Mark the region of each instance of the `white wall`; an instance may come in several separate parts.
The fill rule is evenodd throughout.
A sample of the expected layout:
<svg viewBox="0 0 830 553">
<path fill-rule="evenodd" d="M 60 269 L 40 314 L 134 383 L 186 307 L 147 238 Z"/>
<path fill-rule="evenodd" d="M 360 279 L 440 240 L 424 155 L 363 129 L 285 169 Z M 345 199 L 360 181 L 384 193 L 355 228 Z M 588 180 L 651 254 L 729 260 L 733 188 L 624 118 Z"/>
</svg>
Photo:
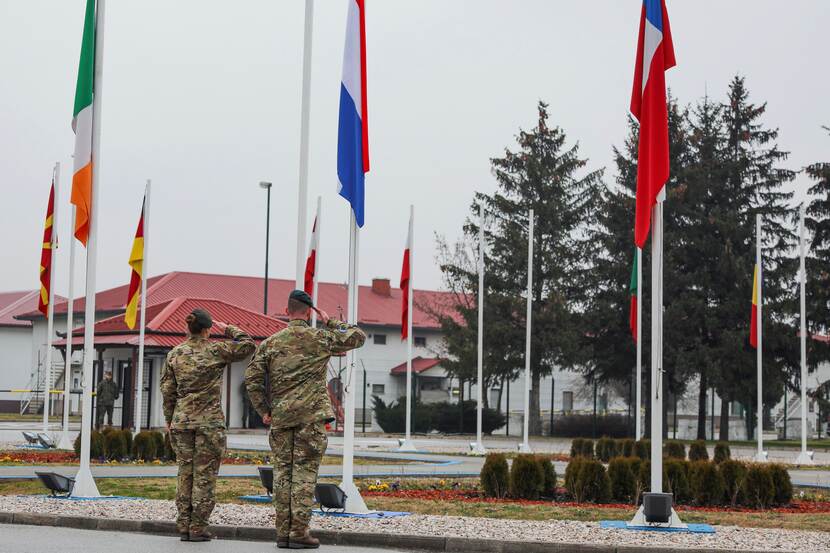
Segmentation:
<svg viewBox="0 0 830 553">
<path fill-rule="evenodd" d="M 0 389 L 17 389 L 26 387 L 31 377 L 32 365 L 32 327 L 0 327 Z M 14 393 L 0 393 L 0 400 L 20 401 L 22 394 Z"/>
</svg>

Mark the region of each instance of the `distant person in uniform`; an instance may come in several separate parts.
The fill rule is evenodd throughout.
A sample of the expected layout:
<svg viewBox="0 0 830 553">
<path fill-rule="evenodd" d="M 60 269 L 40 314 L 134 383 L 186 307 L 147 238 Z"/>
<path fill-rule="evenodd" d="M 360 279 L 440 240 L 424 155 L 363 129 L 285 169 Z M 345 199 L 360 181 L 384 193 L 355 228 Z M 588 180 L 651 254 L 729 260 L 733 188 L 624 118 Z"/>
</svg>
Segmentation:
<svg viewBox="0 0 830 553">
<path fill-rule="evenodd" d="M 215 487 L 217 474 L 226 445 L 225 418 L 221 406 L 221 384 L 225 366 L 232 362 L 242 360 L 254 352 L 255 344 L 251 337 L 239 328 L 217 322 L 215 326 L 233 341 L 209 341 L 210 329 L 214 324 L 210 314 L 202 309 L 196 309 L 185 318 L 190 335 L 186 341 L 172 349 L 168 354 L 160 382 L 165 420 L 178 465 L 178 478 L 176 494 L 176 504 L 178 512 L 177 529 L 183 541 L 207 542 L 213 537 L 207 530 L 210 515 L 215 505 Z"/>
<path fill-rule="evenodd" d="M 320 463 L 327 444 L 325 425 L 334 418 L 326 386 L 327 363 L 330 357 L 363 346 L 366 336 L 360 328 L 329 318 L 325 312 L 315 309 L 311 297 L 301 289 L 290 292 L 286 313 L 289 319 L 288 327 L 266 339 L 259 346 L 245 373 L 245 379 L 252 404 L 270 430 L 269 440 L 274 459 L 273 499 L 276 515 L 277 547 L 298 549 L 319 547 L 319 541 L 309 533 L 314 488 Z M 312 308 L 316 311 L 323 328 L 312 328 L 308 323 Z M 270 397 L 266 397 L 266 375 L 270 381 Z"/>
<path fill-rule="evenodd" d="M 113 380 L 111 371 L 105 372 L 102 380 L 97 384 L 96 391 L 96 429 L 100 429 L 103 423 L 105 411 L 106 413 L 109 427 L 113 425 L 113 417 L 114 403 L 120 397 L 118 386 Z"/>
<path fill-rule="evenodd" d="M 248 397 L 247 387 L 243 379 L 243 381 L 240 386 L 240 391 L 242 402 L 242 419 L 241 423 L 244 430 L 252 427 L 251 422 L 251 412 L 252 408 L 249 396 Z"/>
</svg>

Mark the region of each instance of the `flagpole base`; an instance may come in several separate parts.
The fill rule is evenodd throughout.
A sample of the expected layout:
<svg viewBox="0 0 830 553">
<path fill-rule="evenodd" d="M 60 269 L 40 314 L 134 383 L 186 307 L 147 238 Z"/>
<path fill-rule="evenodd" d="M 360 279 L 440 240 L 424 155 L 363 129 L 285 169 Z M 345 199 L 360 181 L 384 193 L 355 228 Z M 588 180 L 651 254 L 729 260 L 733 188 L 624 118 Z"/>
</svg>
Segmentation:
<svg viewBox="0 0 830 553">
<path fill-rule="evenodd" d="M 533 451 L 529 443 L 529 442 L 526 441 L 518 445 L 518 451 L 522 453 L 531 454 L 533 453 Z"/>
<path fill-rule="evenodd" d="M 75 480 L 75 484 L 72 491 L 71 497 L 89 498 L 100 497 L 101 495 L 94 480 L 89 467 L 88 466 L 84 467 L 82 466 L 76 475 Z"/>
<path fill-rule="evenodd" d="M 74 448 L 73 444 L 69 437 L 69 432 L 64 430 L 61 434 L 61 436 L 56 448 L 62 450 L 73 450 Z"/>
<path fill-rule="evenodd" d="M 487 451 L 482 442 L 471 442 L 469 445 L 470 448 L 469 455 L 486 455 Z"/>
<path fill-rule="evenodd" d="M 650 523 L 645 520 L 644 507 L 645 506 L 641 505 L 635 515 L 627 524 L 628 527 L 635 527 L 674 528 L 683 529 L 688 528 L 687 524 L 683 523 L 677 514 L 674 508 L 671 509 L 671 516 L 668 523 Z"/>
<path fill-rule="evenodd" d="M 397 451 L 402 452 L 417 452 L 417 449 L 413 442 L 409 437 L 404 439 L 399 439 L 399 446 Z"/>
<path fill-rule="evenodd" d="M 800 452 L 795 461 L 795 465 L 811 465 L 815 464 L 813 458 L 814 452 L 810 451 L 804 451 L 804 450 Z"/>
<path fill-rule="evenodd" d="M 359 491 L 353 481 L 347 482 L 343 481 L 340 485 L 341 490 L 346 494 L 346 499 L 344 512 L 352 514 L 364 514 L 372 512 L 372 511 L 368 509 Z"/>
<path fill-rule="evenodd" d="M 754 457 L 754 461 L 758 463 L 764 463 L 768 461 L 768 452 L 766 451 L 758 451 Z"/>
</svg>

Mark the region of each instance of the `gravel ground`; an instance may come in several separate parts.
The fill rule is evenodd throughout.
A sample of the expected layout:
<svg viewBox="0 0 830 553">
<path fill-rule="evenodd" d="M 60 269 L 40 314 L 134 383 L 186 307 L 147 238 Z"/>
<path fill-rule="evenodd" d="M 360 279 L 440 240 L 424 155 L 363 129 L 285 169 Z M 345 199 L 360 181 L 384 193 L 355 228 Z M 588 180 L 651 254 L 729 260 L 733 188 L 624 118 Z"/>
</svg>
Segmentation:
<svg viewBox="0 0 830 553">
<path fill-rule="evenodd" d="M 830 533 L 803 531 L 717 527 L 715 535 L 703 534 L 642 532 L 600 529 L 597 523 L 569 521 L 552 521 L 544 522 L 478 518 L 413 515 L 382 520 L 340 518 L 315 516 L 312 521 L 312 528 L 342 531 L 458 537 L 595 544 L 669 546 L 703 549 L 721 549 L 758 550 L 805 553 L 810 552 L 830 552 Z M 21 512 L 145 520 L 174 520 L 175 507 L 172 501 L 148 500 L 71 501 L 31 496 L 1 496 L 0 511 Z M 218 525 L 249 526 L 272 526 L 274 517 L 271 506 L 224 504 L 218 504 L 210 521 Z"/>
</svg>

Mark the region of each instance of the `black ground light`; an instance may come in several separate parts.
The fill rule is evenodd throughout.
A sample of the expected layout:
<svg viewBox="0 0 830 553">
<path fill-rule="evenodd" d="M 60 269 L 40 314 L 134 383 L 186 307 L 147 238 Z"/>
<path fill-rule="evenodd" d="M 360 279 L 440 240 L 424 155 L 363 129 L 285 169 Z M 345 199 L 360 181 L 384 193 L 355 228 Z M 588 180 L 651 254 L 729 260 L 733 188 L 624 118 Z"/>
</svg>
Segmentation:
<svg viewBox="0 0 830 553">
<path fill-rule="evenodd" d="M 322 512 L 333 511 L 344 512 L 346 504 L 346 494 L 336 484 L 316 484 L 314 495 L 316 501 L 320 504 Z"/>
<path fill-rule="evenodd" d="M 645 521 L 649 524 L 665 524 L 670 522 L 671 516 L 673 496 L 669 493 L 643 493 L 643 508 Z"/>
<path fill-rule="evenodd" d="M 68 477 L 52 472 L 35 472 L 36 475 L 44 485 L 51 492 L 52 496 L 57 496 L 59 495 L 70 496 L 76 482 L 74 478 Z"/>
</svg>

